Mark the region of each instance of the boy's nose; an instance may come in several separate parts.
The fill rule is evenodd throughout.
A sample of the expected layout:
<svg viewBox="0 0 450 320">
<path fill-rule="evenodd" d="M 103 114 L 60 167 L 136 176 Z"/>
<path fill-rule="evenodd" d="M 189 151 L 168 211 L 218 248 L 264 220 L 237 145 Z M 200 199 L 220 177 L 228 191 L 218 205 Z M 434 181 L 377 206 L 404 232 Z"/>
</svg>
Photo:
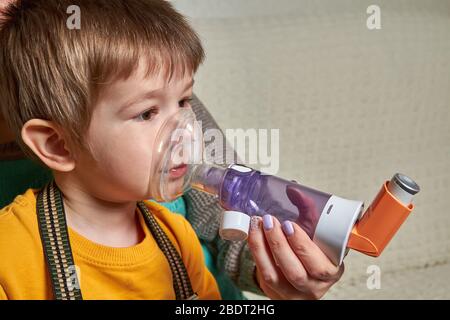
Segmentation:
<svg viewBox="0 0 450 320">
<path fill-rule="evenodd" d="M 168 120 L 176 116 L 180 111 L 181 110 L 188 109 L 192 110 L 192 108 L 188 105 L 181 107 L 180 106 L 178 101 L 174 101 L 176 102 L 170 102 L 170 103 L 166 105 L 165 112 L 164 112 L 167 118 L 166 119 Z"/>
<path fill-rule="evenodd" d="M 178 102 L 176 100 L 175 102 L 171 102 L 169 105 L 169 109 L 171 113 L 175 113 L 180 109 L 179 106 Z"/>
</svg>

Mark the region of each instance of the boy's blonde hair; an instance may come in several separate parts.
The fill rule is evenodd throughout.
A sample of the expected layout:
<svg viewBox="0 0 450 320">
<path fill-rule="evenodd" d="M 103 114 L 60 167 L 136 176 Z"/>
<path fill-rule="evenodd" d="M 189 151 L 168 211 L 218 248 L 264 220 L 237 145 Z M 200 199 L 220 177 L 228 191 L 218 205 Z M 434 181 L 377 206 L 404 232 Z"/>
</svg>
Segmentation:
<svg viewBox="0 0 450 320">
<path fill-rule="evenodd" d="M 102 86 L 118 79 L 125 79 L 133 73 L 142 57 L 148 62 L 148 75 L 163 72 L 168 82 L 174 76 L 183 76 L 188 72 L 194 74 L 204 58 L 204 52 L 199 38 L 189 25 L 184 17 L 175 10 L 169 2 L 161 0 L 23 0 L 18 1 L 6 8 L 0 27 L 0 104 L 3 114 L 24 152 L 30 156 L 36 158 L 31 150 L 26 146 L 21 138 L 21 129 L 28 120 L 35 118 L 51 120 L 63 129 L 69 140 L 82 147 L 86 146 L 83 139 L 90 122 L 91 112 L 90 107 L 95 103 Z M 66 23 L 71 14 L 67 13 L 69 7 L 74 5 L 80 8 L 81 29 L 69 29 Z"/>
</svg>

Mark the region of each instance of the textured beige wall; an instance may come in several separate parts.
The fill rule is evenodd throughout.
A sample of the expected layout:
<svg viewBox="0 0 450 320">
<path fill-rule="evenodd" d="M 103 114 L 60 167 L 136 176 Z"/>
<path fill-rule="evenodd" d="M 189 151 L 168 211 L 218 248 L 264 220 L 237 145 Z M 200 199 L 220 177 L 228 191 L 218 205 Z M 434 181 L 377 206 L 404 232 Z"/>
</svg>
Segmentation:
<svg viewBox="0 0 450 320">
<path fill-rule="evenodd" d="M 414 202 L 417 208 L 379 259 L 373 259 L 354 252 L 346 258 L 346 272 L 342 280 L 326 297 L 333 298 L 450 298 L 450 211 L 448 205 L 450 186 L 450 1 L 322 1 L 270 0 L 220 1 L 175 1 L 176 6 L 189 17 L 204 41 L 208 59 L 197 75 L 196 92 L 223 128 L 280 128 L 280 175 L 344 197 L 364 200 L 369 204 L 384 180 L 399 171 L 412 176 L 423 189 Z M 381 7 L 382 30 L 369 31 L 366 26 L 366 9 L 372 3 Z M 381 290 L 368 290 L 366 286 L 366 268 L 373 263 L 381 267 Z"/>
</svg>

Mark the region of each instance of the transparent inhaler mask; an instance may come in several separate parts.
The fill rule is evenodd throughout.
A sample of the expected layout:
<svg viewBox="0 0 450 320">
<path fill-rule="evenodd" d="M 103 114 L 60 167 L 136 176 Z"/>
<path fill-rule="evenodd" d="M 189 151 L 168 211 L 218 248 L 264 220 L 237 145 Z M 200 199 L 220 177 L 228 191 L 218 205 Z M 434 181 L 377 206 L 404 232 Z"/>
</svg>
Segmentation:
<svg viewBox="0 0 450 320">
<path fill-rule="evenodd" d="M 194 113 L 190 107 L 181 109 L 162 125 L 157 135 L 155 149 L 152 158 L 152 171 L 149 182 L 149 192 L 156 201 L 165 202 L 172 201 L 183 194 L 186 190 L 190 188 L 191 177 L 196 164 L 201 163 L 202 159 L 204 146 L 202 129 L 201 124 L 197 121 Z"/>
</svg>

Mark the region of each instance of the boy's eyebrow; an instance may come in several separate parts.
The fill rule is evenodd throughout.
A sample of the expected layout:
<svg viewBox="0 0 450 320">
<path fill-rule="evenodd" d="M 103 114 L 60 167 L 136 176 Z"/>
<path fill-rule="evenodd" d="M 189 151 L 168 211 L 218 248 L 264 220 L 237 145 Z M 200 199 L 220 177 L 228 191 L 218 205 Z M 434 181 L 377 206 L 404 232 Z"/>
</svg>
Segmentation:
<svg viewBox="0 0 450 320">
<path fill-rule="evenodd" d="M 120 110 L 124 110 L 131 106 L 140 102 L 143 101 L 147 100 L 151 98 L 159 91 L 167 87 L 161 87 L 163 88 L 156 89 L 146 92 L 143 94 L 136 97 L 125 103 L 120 109 Z M 193 78 L 183 89 L 182 92 L 186 91 L 189 88 L 193 86 L 195 82 Z"/>
</svg>

